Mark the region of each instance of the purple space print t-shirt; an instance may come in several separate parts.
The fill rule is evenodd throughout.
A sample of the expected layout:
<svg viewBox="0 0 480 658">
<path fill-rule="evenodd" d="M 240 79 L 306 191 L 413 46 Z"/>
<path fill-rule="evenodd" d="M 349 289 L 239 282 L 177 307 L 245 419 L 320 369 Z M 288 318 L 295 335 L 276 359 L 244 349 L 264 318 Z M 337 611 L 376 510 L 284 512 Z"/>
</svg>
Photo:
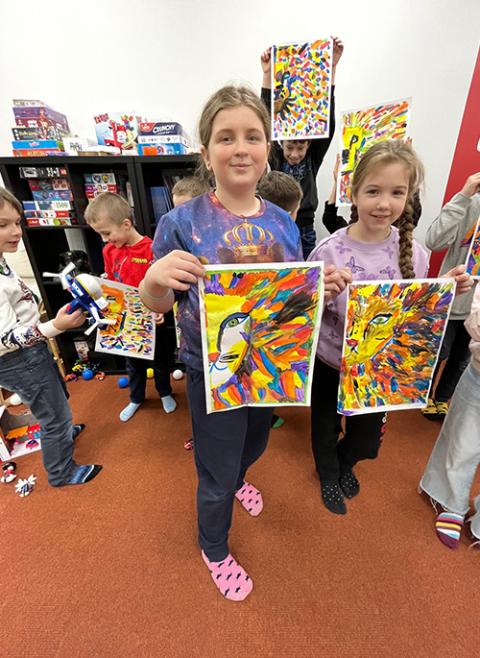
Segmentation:
<svg viewBox="0 0 480 658">
<path fill-rule="evenodd" d="M 221 204 L 213 191 L 181 205 L 164 215 L 156 229 L 153 244 L 153 255 L 157 260 L 175 249 L 192 253 L 204 264 L 220 264 L 286 262 L 303 261 L 299 232 L 297 227 L 286 211 L 260 198 L 260 209 L 256 215 L 245 217 L 234 215 Z M 198 291 L 198 287 L 194 285 L 185 293 L 174 292 L 178 303 L 177 319 L 181 332 L 180 358 L 188 366 L 198 370 L 203 370 Z"/>
</svg>

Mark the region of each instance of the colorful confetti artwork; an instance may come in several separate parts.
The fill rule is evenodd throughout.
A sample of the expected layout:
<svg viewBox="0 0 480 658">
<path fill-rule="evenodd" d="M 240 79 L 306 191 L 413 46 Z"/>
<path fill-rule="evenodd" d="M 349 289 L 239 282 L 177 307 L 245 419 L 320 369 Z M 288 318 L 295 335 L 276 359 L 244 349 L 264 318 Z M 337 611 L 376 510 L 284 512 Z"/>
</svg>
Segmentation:
<svg viewBox="0 0 480 658">
<path fill-rule="evenodd" d="M 323 305 L 323 262 L 304 263 L 207 266 L 205 278 L 199 282 L 203 358 L 204 364 L 207 413 L 247 406 L 304 406 L 310 404 L 311 379 Z"/>
<path fill-rule="evenodd" d="M 344 415 L 410 408 L 420 408 L 426 406 L 432 378 L 450 311 L 455 289 L 454 279 L 439 279 L 357 282 L 349 286 L 338 400 L 338 411 Z"/>
<path fill-rule="evenodd" d="M 480 217 L 471 236 L 471 241 L 466 264 L 466 270 L 474 279 L 480 279 Z"/>
<path fill-rule="evenodd" d="M 105 328 L 97 330 L 95 351 L 99 352 L 144 359 L 153 360 L 155 349 L 155 324 L 152 313 L 142 302 L 137 288 L 116 282 L 98 278 L 102 290 L 102 294 L 109 304 L 105 315 L 110 319 L 115 319 L 116 323 Z"/>
<path fill-rule="evenodd" d="M 329 126 L 333 43 L 331 39 L 322 39 L 312 42 L 308 42 L 272 47 L 272 136 L 274 140 L 284 140 L 326 138 L 329 134 Z"/>
<path fill-rule="evenodd" d="M 351 179 L 356 166 L 362 154 L 379 141 L 394 139 L 405 139 L 408 135 L 411 99 L 398 100 L 365 108 L 343 112 L 341 122 L 341 140 L 340 151 L 341 155 L 340 168 L 337 183 L 337 206 L 346 206 L 351 205 Z"/>
</svg>

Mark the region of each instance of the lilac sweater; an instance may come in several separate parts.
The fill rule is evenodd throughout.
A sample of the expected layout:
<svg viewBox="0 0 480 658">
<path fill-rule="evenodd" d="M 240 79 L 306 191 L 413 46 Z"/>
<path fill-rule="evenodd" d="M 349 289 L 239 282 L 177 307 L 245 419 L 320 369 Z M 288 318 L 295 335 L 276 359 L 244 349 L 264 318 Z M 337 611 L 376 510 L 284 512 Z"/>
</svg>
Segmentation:
<svg viewBox="0 0 480 658">
<path fill-rule="evenodd" d="M 326 265 L 333 264 L 338 268 L 350 268 L 354 281 L 403 279 L 398 265 L 399 253 L 399 231 L 392 225 L 390 235 L 385 241 L 374 243 L 366 243 L 355 240 L 348 235 L 349 226 L 340 230 L 322 240 L 308 257 L 309 261 L 323 260 Z M 332 301 L 328 302 L 325 307 L 317 349 L 317 356 L 325 363 L 339 370 L 341 359 L 347 298 L 346 289 Z M 413 265 L 417 278 L 427 277 L 429 258 L 428 252 L 414 239 L 413 244 Z"/>
</svg>

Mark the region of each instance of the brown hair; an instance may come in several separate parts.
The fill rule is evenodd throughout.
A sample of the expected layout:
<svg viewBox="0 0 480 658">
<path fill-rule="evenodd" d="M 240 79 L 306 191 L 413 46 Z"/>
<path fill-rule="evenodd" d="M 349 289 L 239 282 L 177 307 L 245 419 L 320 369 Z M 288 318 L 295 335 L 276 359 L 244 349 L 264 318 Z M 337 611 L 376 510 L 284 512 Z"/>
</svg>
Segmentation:
<svg viewBox="0 0 480 658">
<path fill-rule="evenodd" d="M 0 209 L 2 209 L 6 203 L 13 207 L 18 213 L 22 218 L 23 214 L 23 208 L 21 202 L 10 192 L 6 189 L 0 186 Z"/>
<path fill-rule="evenodd" d="M 272 171 L 263 176 L 258 185 L 257 190 L 260 196 L 289 212 L 296 210 L 303 197 L 302 189 L 298 182 L 290 175 L 277 171 Z"/>
<path fill-rule="evenodd" d="M 213 94 L 208 100 L 204 108 L 200 117 L 198 129 L 200 143 L 204 148 L 208 148 L 212 133 L 213 123 L 216 116 L 221 110 L 241 106 L 245 106 L 253 110 L 260 120 L 262 124 L 267 142 L 270 143 L 270 118 L 267 110 L 263 102 L 255 92 L 246 86 L 239 86 L 229 85 L 223 87 Z M 195 175 L 201 179 L 208 182 L 212 181 L 212 175 L 206 167 L 202 159 L 199 163 Z"/>
<path fill-rule="evenodd" d="M 84 214 L 85 220 L 88 224 L 93 226 L 102 219 L 106 219 L 116 225 L 120 225 L 124 219 L 128 218 L 133 222 L 132 211 L 127 201 L 118 194 L 110 192 L 103 192 L 90 202 Z"/>
<path fill-rule="evenodd" d="M 399 265 L 402 277 L 408 279 L 415 278 L 415 272 L 413 268 L 413 235 L 414 223 L 413 219 L 414 203 L 414 196 L 419 191 L 424 179 L 424 168 L 418 157 L 410 145 L 400 140 L 387 140 L 375 144 L 362 155 L 354 171 L 351 190 L 352 198 L 356 196 L 362 183 L 373 168 L 399 162 L 404 165 L 408 173 L 408 187 L 407 198 L 404 210 L 399 220 Z M 358 222 L 358 212 L 356 206 L 352 203 L 351 214 L 351 222 Z"/>
<path fill-rule="evenodd" d="M 188 196 L 192 198 L 208 192 L 211 188 L 206 181 L 196 176 L 187 176 L 176 182 L 172 190 L 172 195 L 181 196 Z"/>
</svg>

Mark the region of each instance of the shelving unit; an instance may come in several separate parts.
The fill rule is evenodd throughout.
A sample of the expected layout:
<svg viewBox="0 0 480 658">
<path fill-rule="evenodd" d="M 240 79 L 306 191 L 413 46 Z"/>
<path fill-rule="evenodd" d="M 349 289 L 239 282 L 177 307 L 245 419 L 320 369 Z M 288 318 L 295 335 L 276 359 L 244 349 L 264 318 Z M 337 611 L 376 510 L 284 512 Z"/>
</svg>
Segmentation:
<svg viewBox="0 0 480 658">
<path fill-rule="evenodd" d="M 45 271 L 58 272 L 60 268 L 59 255 L 63 252 L 78 249 L 86 252 L 93 274 L 98 276 L 103 272 L 102 243 L 100 236 L 84 223 L 84 213 L 88 203 L 84 189 L 84 174 L 113 172 L 118 178 L 129 182 L 134 209 L 135 221 L 140 233 L 153 237 L 154 228 L 152 203 L 149 187 L 165 185 L 165 176 L 184 176 L 192 173 L 197 163 L 197 155 L 180 156 L 129 156 L 107 157 L 102 156 L 30 158 L 0 157 L 0 174 L 6 187 L 21 201 L 32 200 L 28 179 L 20 178 L 20 167 L 65 167 L 73 198 L 73 205 L 79 224 L 74 226 L 24 226 L 24 242 L 37 283 L 49 318 L 53 318 L 60 307 L 70 301 L 70 296 L 57 281 L 45 280 L 41 274 Z M 78 357 L 73 339 L 87 340 L 81 329 L 66 332 L 56 338 L 67 372 L 71 369 Z M 124 359 L 116 356 L 94 353 L 91 358 L 107 373 L 124 372 Z M 95 337 L 88 339 L 89 345 L 93 347 Z"/>
</svg>

